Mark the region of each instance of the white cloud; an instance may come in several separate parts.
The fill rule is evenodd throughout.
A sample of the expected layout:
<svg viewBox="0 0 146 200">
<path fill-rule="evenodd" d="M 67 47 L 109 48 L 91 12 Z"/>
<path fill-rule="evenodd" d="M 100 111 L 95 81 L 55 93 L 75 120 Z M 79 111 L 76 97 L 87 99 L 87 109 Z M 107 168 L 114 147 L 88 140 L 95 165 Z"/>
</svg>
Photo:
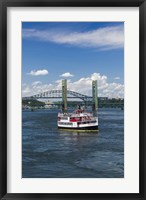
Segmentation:
<svg viewBox="0 0 146 200">
<path fill-rule="evenodd" d="M 36 81 L 32 83 L 32 86 L 34 86 L 42 84 L 42 82 L 40 81 Z"/>
<path fill-rule="evenodd" d="M 92 80 L 98 80 L 98 96 L 100 97 L 102 96 L 112 98 L 116 98 L 116 97 L 120 98 L 124 98 L 124 85 L 122 84 L 117 83 L 113 82 L 112 83 L 108 82 L 108 80 L 107 76 L 103 75 L 102 75 L 99 73 L 94 73 L 87 77 L 83 77 L 78 80 L 73 82 L 74 81 L 69 80 L 67 81 L 68 89 L 74 91 L 91 96 L 92 94 Z M 43 83 L 36 84 L 32 83 L 32 85 L 23 84 L 22 91 L 23 96 L 31 96 L 31 95 L 40 93 L 46 91 L 50 90 L 54 90 L 54 89 L 58 90 L 62 89 L 62 80 L 57 80 L 53 83 L 55 84 L 41 84 Z"/>
<path fill-rule="evenodd" d="M 30 96 L 30 95 L 32 92 L 31 87 L 30 89 L 30 85 L 29 87 L 27 84 L 23 85 L 22 86 L 22 96 L 26 97 L 24 96 Z"/>
<path fill-rule="evenodd" d="M 38 76 L 43 75 L 47 75 L 48 74 L 48 70 L 44 69 L 42 70 L 32 70 L 28 73 L 27 74 L 27 75 Z"/>
<path fill-rule="evenodd" d="M 69 72 L 67 72 L 59 76 L 62 77 L 67 77 L 65 78 L 69 77 L 73 77 L 75 75 L 73 75 Z"/>
<path fill-rule="evenodd" d="M 113 79 L 118 80 L 120 79 L 120 77 L 116 77 Z"/>
<path fill-rule="evenodd" d="M 52 90 L 54 89 L 54 85 L 50 84 L 42 84 L 41 82 L 37 84 L 38 83 L 34 82 L 30 85 L 26 84 L 23 86 L 22 87 L 22 95 L 23 97 L 28 96 L 29 96 L 40 93 L 46 91 Z"/>
<path fill-rule="evenodd" d="M 73 45 L 80 47 L 88 47 L 95 48 L 101 50 L 107 50 L 123 48 L 124 44 L 124 29 L 122 25 L 117 25 L 119 26 L 113 26 L 98 28 L 97 29 L 84 32 L 72 32 L 68 30 L 60 30 L 56 31 L 52 30 L 47 30 L 27 29 L 23 29 L 23 37 L 26 38 L 37 39 L 43 41 L 47 41 L 56 43 L 60 44 Z"/>
</svg>

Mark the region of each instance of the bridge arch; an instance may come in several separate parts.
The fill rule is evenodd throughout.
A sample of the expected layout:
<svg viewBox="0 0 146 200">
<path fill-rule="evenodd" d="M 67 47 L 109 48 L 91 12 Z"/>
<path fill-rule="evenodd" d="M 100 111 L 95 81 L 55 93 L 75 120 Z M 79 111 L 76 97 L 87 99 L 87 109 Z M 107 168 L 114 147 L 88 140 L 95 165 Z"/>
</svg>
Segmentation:
<svg viewBox="0 0 146 200">
<path fill-rule="evenodd" d="M 48 98 L 62 98 L 62 90 L 49 90 L 51 91 L 46 91 L 38 94 L 27 97 L 23 97 L 24 100 L 29 99 L 39 99 L 44 98 L 42 99 L 46 98 L 50 99 Z M 67 90 L 67 98 L 78 98 L 84 101 L 92 101 L 92 97 L 87 95 L 84 95 L 82 94 L 71 90 Z"/>
</svg>

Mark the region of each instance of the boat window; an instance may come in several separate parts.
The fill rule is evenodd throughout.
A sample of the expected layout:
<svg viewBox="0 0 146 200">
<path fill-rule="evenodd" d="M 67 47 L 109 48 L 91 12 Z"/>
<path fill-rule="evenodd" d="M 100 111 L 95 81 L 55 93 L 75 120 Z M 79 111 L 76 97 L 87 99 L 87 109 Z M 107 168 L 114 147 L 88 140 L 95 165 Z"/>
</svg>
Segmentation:
<svg viewBox="0 0 146 200">
<path fill-rule="evenodd" d="M 66 117 L 61 117 L 61 120 L 68 120 L 68 118 Z"/>
<path fill-rule="evenodd" d="M 57 124 L 62 125 L 72 125 L 74 123 L 67 122 L 69 123 L 65 122 L 60 122 Z"/>
</svg>

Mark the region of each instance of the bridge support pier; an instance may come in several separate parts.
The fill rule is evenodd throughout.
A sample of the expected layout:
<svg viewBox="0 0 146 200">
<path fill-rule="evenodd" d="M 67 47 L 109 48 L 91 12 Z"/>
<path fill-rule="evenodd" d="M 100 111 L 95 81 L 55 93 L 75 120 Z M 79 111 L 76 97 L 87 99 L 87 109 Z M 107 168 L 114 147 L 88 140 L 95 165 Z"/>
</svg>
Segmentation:
<svg viewBox="0 0 146 200">
<path fill-rule="evenodd" d="M 98 102 L 97 89 L 97 80 L 93 80 L 95 81 L 92 81 L 92 106 L 93 112 L 97 112 L 98 106 Z"/>
<path fill-rule="evenodd" d="M 63 112 L 67 112 L 67 80 L 62 80 L 62 110 Z"/>
</svg>

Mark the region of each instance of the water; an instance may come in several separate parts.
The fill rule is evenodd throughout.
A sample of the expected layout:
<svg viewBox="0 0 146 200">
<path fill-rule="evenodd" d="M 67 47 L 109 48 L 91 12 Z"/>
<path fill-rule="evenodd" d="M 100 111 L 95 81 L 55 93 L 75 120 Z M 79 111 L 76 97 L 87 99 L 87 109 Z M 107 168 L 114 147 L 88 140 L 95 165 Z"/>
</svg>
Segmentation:
<svg viewBox="0 0 146 200">
<path fill-rule="evenodd" d="M 81 133 L 62 131 L 57 130 L 57 110 L 38 110 L 33 112 L 27 111 L 22 111 L 23 120 L 22 127 L 23 125 L 22 144 L 23 149 L 22 156 L 22 177 L 25 178 L 120 178 L 124 177 L 124 111 L 119 109 L 99 109 L 98 115 L 99 117 L 99 133 Z"/>
</svg>

